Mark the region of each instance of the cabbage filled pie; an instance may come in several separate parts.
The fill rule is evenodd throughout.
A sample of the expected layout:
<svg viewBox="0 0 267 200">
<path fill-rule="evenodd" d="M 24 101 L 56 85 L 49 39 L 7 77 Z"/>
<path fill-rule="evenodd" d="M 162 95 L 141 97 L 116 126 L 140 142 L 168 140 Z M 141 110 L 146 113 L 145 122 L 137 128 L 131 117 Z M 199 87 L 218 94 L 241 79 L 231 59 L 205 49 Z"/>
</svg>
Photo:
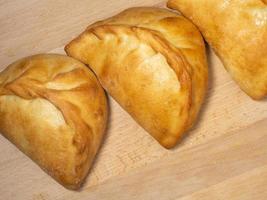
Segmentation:
<svg viewBox="0 0 267 200">
<path fill-rule="evenodd" d="M 56 180 L 67 188 L 76 189 L 80 187 L 88 172 L 102 140 L 103 133 L 106 126 L 107 116 L 107 104 L 105 94 L 95 76 L 85 65 L 70 57 L 52 54 L 45 54 L 28 57 L 20 60 L 8 66 L 4 71 L 0 73 L 0 132 L 20 149 Z"/>
<path fill-rule="evenodd" d="M 200 30 L 207 41 L 221 59 L 226 69 L 241 88 L 245 92 L 254 99 L 258 100 L 266 97 L 267 93 L 267 1 L 259 0 L 170 0 L 168 3 L 168 7 L 179 10 L 182 14 L 191 20 Z"/>
<path fill-rule="evenodd" d="M 71 42 L 65 48 L 67 54 L 79 60 L 88 65 L 96 74 L 102 85 L 113 98 L 146 130 L 162 145 L 167 148 L 175 147 L 174 146 L 195 121 L 199 112 L 206 91 L 208 71 L 204 43 L 200 33 L 194 25 L 182 16 L 164 9 L 156 8 L 131 8 L 115 16 L 91 25 L 79 36 Z"/>
</svg>

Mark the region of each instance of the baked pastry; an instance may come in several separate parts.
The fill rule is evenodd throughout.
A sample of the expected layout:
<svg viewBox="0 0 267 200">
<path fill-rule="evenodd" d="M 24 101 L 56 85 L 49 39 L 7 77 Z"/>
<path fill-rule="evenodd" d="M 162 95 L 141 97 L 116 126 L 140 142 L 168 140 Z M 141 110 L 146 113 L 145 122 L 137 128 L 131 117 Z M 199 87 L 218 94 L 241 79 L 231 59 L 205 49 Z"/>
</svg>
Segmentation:
<svg viewBox="0 0 267 200">
<path fill-rule="evenodd" d="M 65 187 L 72 189 L 78 189 L 85 178 L 100 145 L 107 119 L 107 103 L 104 91 L 94 75 L 85 65 L 74 59 L 66 56 L 51 54 L 45 55 L 37 55 L 22 59 L 8 66 L 4 71 L 0 73 L 0 132 L 41 167 L 43 169 Z"/>
<path fill-rule="evenodd" d="M 129 114 L 163 146 L 167 148 L 174 147 L 177 142 L 182 136 L 192 125 L 196 118 L 203 100 L 207 84 L 207 66 L 204 43 L 200 34 L 196 27 L 183 17 L 165 9 L 155 8 L 131 8 L 111 18 L 90 25 L 85 32 L 84 32 L 65 47 L 67 54 L 89 65 L 98 77 L 102 85 L 107 91 Z"/>
<path fill-rule="evenodd" d="M 267 93 L 267 10 L 267 2 L 260 0 L 226 0 L 200 0 L 196 1 L 192 0 L 170 0 L 168 3 L 168 7 L 178 10 L 195 23 L 198 27 L 207 41 L 221 59 L 226 69 L 241 88 L 245 92 L 254 99 L 258 100 L 266 97 Z"/>
</svg>

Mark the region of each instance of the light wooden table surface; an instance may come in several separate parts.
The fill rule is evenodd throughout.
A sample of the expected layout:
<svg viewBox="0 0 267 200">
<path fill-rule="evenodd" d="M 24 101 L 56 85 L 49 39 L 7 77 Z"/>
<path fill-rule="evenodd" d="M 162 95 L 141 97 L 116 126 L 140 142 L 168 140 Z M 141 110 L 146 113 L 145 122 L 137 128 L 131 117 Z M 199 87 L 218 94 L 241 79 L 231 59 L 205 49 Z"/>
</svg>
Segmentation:
<svg viewBox="0 0 267 200">
<path fill-rule="evenodd" d="M 224 199 L 252 200 L 267 200 L 267 100 L 257 102 L 252 100 L 242 92 L 225 71 L 221 63 L 211 50 L 209 51 L 210 81 L 208 94 L 198 122 L 185 139 L 174 149 L 170 151 L 162 148 L 139 126 L 131 118 L 118 104 L 111 99 L 111 112 L 109 126 L 105 140 L 100 152 L 83 188 L 78 192 L 69 191 L 58 184 L 4 138 L 0 135 L 0 199 L 7 200 L 11 199 L 18 200 L 22 199 L 33 200 L 96 200 L 129 199 L 140 200 L 183 200 L 201 199 L 211 200 Z M 0 0 L 0 70 L 4 69 L 8 64 L 19 58 L 33 54 L 49 52 L 64 53 L 62 47 L 92 22 L 112 15 L 126 8 L 134 6 L 164 6 L 165 2 L 161 0 L 84 0 L 80 1 L 68 0 Z"/>
</svg>

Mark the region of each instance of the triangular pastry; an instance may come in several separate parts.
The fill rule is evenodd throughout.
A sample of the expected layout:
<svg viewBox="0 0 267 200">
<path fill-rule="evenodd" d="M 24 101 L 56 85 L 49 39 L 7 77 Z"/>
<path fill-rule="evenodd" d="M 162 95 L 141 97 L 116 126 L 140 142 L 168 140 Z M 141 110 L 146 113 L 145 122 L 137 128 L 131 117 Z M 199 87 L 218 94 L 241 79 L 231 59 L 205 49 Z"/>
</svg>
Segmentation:
<svg viewBox="0 0 267 200">
<path fill-rule="evenodd" d="M 107 119 L 107 104 L 105 94 L 94 74 L 85 65 L 70 57 L 52 54 L 45 55 L 36 55 L 22 59 L 10 65 L 4 71 L 0 73 L 0 132 L 41 167 L 43 169 L 60 183 L 68 188 L 75 189 L 79 188 L 86 176 L 94 159 L 101 142 Z"/>
<path fill-rule="evenodd" d="M 164 9 L 156 8 L 131 8 L 111 18 L 90 25 L 85 32 L 68 44 L 65 48 L 67 54 L 81 61 L 89 66 L 95 73 L 103 86 L 112 97 L 146 130 L 162 145 L 167 148 L 175 147 L 175 145 L 187 130 L 191 127 L 195 120 L 202 104 L 207 84 L 207 64 L 204 43 L 200 33 L 194 25 L 182 16 Z"/>
<path fill-rule="evenodd" d="M 179 10 L 182 14 L 191 20 L 200 30 L 207 41 L 221 59 L 226 69 L 241 88 L 245 92 L 254 99 L 261 99 L 267 96 L 267 2 L 260 0 L 170 0 L 168 3 L 168 7 Z"/>
</svg>

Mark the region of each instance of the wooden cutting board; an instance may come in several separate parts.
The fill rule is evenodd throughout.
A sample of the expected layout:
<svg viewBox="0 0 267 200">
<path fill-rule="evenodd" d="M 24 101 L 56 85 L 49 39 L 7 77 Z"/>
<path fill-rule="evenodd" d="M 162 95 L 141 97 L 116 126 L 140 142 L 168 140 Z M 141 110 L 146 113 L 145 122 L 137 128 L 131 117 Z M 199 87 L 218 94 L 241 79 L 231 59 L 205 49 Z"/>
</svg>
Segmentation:
<svg viewBox="0 0 267 200">
<path fill-rule="evenodd" d="M 155 199 L 159 200 L 224 199 L 254 199 L 267 199 L 267 100 L 257 102 L 252 100 L 242 92 L 225 71 L 221 63 L 212 51 L 208 49 L 210 73 L 209 88 L 206 100 L 197 123 L 184 140 L 174 150 L 165 150 L 142 129 L 115 101 L 110 98 L 111 114 L 105 140 L 100 152 L 83 188 L 78 192 L 69 191 L 58 184 L 4 138 L 0 135 L 0 199 L 7 200 L 11 199 L 18 200 L 22 199 L 37 200 L 97 200 L 128 199 L 140 200 Z M 85 0 L 81 1 L 69 0 L 0 0 L 0 70 L 4 69 L 8 64 L 24 56 L 39 53 L 51 52 L 64 53 L 62 47 L 85 28 L 89 24 L 95 21 L 112 15 L 126 8 L 134 6 L 164 6 L 165 2 L 161 0 Z"/>
</svg>

